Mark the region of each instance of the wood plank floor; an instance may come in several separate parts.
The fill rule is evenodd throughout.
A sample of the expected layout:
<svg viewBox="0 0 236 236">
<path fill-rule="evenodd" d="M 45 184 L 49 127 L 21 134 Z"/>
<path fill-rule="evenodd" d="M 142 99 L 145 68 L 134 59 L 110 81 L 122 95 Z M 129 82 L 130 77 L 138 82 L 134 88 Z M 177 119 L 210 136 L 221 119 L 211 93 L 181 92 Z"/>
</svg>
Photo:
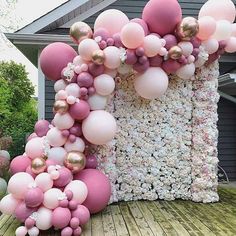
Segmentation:
<svg viewBox="0 0 236 236">
<path fill-rule="evenodd" d="M 221 199 L 219 203 L 211 204 L 202 204 L 179 200 L 171 202 L 161 201 L 149 202 L 145 201 L 129 202 L 122 202 L 118 204 L 114 204 L 109 206 L 102 212 L 93 216 L 88 224 L 84 227 L 83 236 L 168 236 L 220 236 L 236 236 L 236 188 L 220 188 L 219 192 Z M 13 236 L 15 230 L 20 224 L 12 217 L 2 215 L 0 218 L 0 236 Z M 46 236 L 59 236 L 60 234 L 54 231 L 47 232 L 39 234 Z"/>
</svg>

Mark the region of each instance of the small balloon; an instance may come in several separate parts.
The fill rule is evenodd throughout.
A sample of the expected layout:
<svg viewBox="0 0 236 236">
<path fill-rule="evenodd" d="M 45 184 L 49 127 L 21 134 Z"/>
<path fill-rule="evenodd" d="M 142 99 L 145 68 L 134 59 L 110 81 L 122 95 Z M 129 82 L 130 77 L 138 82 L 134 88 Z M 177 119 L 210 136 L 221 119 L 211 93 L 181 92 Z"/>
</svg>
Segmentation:
<svg viewBox="0 0 236 236">
<path fill-rule="evenodd" d="M 64 165 L 74 173 L 78 173 L 80 171 L 85 168 L 86 162 L 86 158 L 84 154 L 80 152 L 78 152 L 72 151 L 67 154 L 65 158 Z"/>
<path fill-rule="evenodd" d="M 45 171 L 47 167 L 46 165 L 46 161 L 42 158 L 35 158 L 34 160 L 33 158 L 31 165 L 31 169 L 34 174 L 39 174 Z"/>
<path fill-rule="evenodd" d="M 83 40 L 92 37 L 92 31 L 89 25 L 83 22 L 77 22 L 73 24 L 70 29 L 70 36 L 75 43 L 78 44 Z"/>
<path fill-rule="evenodd" d="M 103 51 L 101 50 L 97 50 L 93 52 L 92 56 L 92 60 L 95 64 L 100 65 L 104 64 L 105 60 L 105 55 Z"/>
<path fill-rule="evenodd" d="M 197 19 L 196 19 L 192 17 L 186 17 L 182 19 L 182 20 L 177 26 L 176 32 L 179 38 L 184 41 L 190 41 L 191 39 L 192 38 L 198 34 L 199 29 L 199 25 Z"/>
<path fill-rule="evenodd" d="M 56 113 L 64 114 L 68 111 L 69 107 L 68 103 L 67 102 L 62 100 L 59 100 L 55 102 L 53 108 L 53 112 Z"/>
<path fill-rule="evenodd" d="M 170 49 L 168 53 L 168 55 L 171 59 L 176 60 L 180 59 L 183 54 L 183 53 L 182 49 L 178 46 L 174 46 L 171 48 Z"/>
</svg>

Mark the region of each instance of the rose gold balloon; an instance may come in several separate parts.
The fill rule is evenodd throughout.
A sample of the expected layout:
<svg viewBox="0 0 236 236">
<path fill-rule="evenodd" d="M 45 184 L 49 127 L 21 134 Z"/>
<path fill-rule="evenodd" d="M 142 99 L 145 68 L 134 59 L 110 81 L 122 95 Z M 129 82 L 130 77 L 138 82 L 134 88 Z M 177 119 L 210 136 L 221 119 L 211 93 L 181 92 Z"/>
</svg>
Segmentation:
<svg viewBox="0 0 236 236">
<path fill-rule="evenodd" d="M 67 154 L 64 161 L 64 165 L 74 173 L 78 173 L 80 171 L 85 168 L 86 162 L 86 158 L 84 154 L 80 152 L 77 151 L 73 151 L 68 153 Z"/>
<path fill-rule="evenodd" d="M 56 113 L 64 114 L 68 111 L 69 107 L 69 106 L 66 101 L 60 100 L 59 100 L 54 103 L 53 112 Z"/>
<path fill-rule="evenodd" d="M 192 37 L 196 36 L 198 34 L 199 30 L 199 25 L 197 19 L 196 19 L 192 17 L 185 17 L 187 18 L 183 18 L 182 20 L 177 26 L 176 32 L 179 38 L 184 41 L 190 41 Z"/>
<path fill-rule="evenodd" d="M 172 60 L 176 60 L 180 59 L 183 54 L 182 49 L 178 46 L 174 46 L 172 47 L 171 47 L 168 53 L 169 58 L 174 59 Z"/>
<path fill-rule="evenodd" d="M 31 165 L 31 169 L 34 174 L 39 174 L 45 171 L 47 167 L 46 165 L 46 161 L 42 158 L 36 158 L 32 160 Z"/>
<path fill-rule="evenodd" d="M 77 22 L 73 24 L 70 29 L 70 36 L 75 43 L 78 44 L 83 40 L 92 37 L 92 30 L 89 25 L 83 22 Z"/>
<path fill-rule="evenodd" d="M 92 56 L 92 60 L 95 64 L 100 65 L 104 64 L 105 59 L 105 55 L 103 51 L 101 50 L 97 50 L 93 52 Z"/>
</svg>

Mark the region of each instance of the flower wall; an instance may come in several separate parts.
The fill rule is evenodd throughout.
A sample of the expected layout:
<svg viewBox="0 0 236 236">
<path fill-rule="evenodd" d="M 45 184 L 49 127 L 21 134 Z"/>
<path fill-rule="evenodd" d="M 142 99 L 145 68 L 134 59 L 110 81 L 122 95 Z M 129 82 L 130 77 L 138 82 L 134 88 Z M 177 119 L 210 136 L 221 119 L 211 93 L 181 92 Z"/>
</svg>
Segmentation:
<svg viewBox="0 0 236 236">
<path fill-rule="evenodd" d="M 218 201 L 217 186 L 217 143 L 218 133 L 216 124 L 218 119 L 217 110 L 217 104 L 219 97 L 217 92 L 218 78 L 218 62 L 198 70 L 196 76 L 189 81 L 185 81 L 173 76 L 170 81 L 170 85 L 166 93 L 161 99 L 149 101 L 140 98 L 134 91 L 132 77 L 122 78 L 122 83 L 117 82 L 117 86 L 115 94 L 111 100 L 107 109 L 116 118 L 119 129 L 114 140 L 105 146 L 93 148 L 98 153 L 99 164 L 99 168 L 105 172 L 109 177 L 112 185 L 112 193 L 111 202 L 144 199 L 150 200 L 163 199 L 167 200 L 182 199 L 189 199 L 199 202 L 213 202 Z"/>
</svg>

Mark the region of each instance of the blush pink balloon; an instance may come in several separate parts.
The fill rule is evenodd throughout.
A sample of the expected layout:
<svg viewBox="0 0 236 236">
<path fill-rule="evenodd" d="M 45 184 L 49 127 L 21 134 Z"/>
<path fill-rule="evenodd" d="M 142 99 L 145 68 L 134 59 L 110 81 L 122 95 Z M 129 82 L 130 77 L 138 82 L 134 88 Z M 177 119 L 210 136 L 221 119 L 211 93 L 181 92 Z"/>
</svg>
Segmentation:
<svg viewBox="0 0 236 236">
<path fill-rule="evenodd" d="M 214 18 L 217 21 L 222 20 L 226 20 L 232 23 L 234 22 L 236 13 L 235 7 L 234 3 L 230 0 L 208 0 L 201 8 L 199 14 L 199 19 L 205 16 L 209 16 Z"/>
<path fill-rule="evenodd" d="M 117 69 L 120 65 L 121 62 L 120 57 L 120 51 L 117 47 L 113 46 L 110 46 L 104 49 L 105 59 L 104 64 L 107 68 L 112 69 Z"/>
<path fill-rule="evenodd" d="M 130 22 L 139 23 L 137 24 L 141 25 L 145 33 L 145 35 L 148 35 L 149 31 L 147 24 L 143 19 L 137 18 L 133 18 L 135 19 L 130 20 Z"/>
<path fill-rule="evenodd" d="M 100 49 L 99 46 L 95 40 L 91 39 L 86 39 L 82 41 L 81 42 L 79 45 L 79 49 L 78 47 L 79 54 L 84 60 L 89 61 L 93 58 L 92 57 L 93 52 Z"/>
<path fill-rule="evenodd" d="M 32 139 L 26 144 L 25 148 L 25 152 L 29 158 L 33 159 L 39 157 L 41 157 L 43 155 L 44 151 L 44 147 L 43 138 L 38 137 L 33 139 Z"/>
<path fill-rule="evenodd" d="M 127 48 L 132 49 L 138 48 L 138 47 L 142 45 L 143 41 L 144 41 L 145 33 L 142 27 L 138 23 L 130 22 L 123 27 L 121 31 L 121 40 L 122 42 Z M 135 39 L 134 37 L 135 34 Z"/>
<path fill-rule="evenodd" d="M 48 130 L 49 130 L 49 127 L 50 123 L 46 120 L 41 120 L 37 121 L 35 125 L 34 130 L 38 137 L 42 137 L 46 135 Z"/>
<path fill-rule="evenodd" d="M 229 53 L 232 53 L 236 52 L 236 37 L 229 37 L 231 38 L 227 40 L 227 44 L 225 48 L 225 51 Z"/>
<path fill-rule="evenodd" d="M 125 25 L 130 22 L 127 16 L 122 12 L 118 10 L 114 9 L 110 9 L 105 11 L 104 11 L 99 15 L 95 21 L 94 26 L 94 31 L 96 32 L 99 28 L 103 28 L 107 30 L 110 34 L 110 36 L 114 35 L 115 33 L 119 33 L 123 27 Z"/>
<path fill-rule="evenodd" d="M 152 57 L 156 56 L 162 47 L 162 45 L 161 41 L 157 36 L 153 35 L 149 35 L 144 38 L 143 46 L 145 53 L 147 57 Z"/>
<path fill-rule="evenodd" d="M 31 159 L 30 159 L 26 156 L 18 156 L 16 157 L 11 161 L 10 166 L 10 172 L 13 174 L 15 174 L 19 172 L 25 172 L 27 168 L 31 163 Z"/>
<path fill-rule="evenodd" d="M 37 212 L 36 227 L 41 230 L 48 230 L 52 226 L 51 222 L 52 216 L 52 210 L 48 209 L 44 207 L 40 207 L 38 211 Z"/>
<path fill-rule="evenodd" d="M 79 219 L 80 223 L 80 225 L 84 225 L 89 221 L 90 217 L 90 213 L 88 209 L 88 208 L 83 205 L 78 205 L 76 209 L 77 210 L 72 211 L 72 217 L 75 217 Z"/>
<path fill-rule="evenodd" d="M 111 187 L 109 179 L 100 171 L 95 169 L 85 169 L 78 173 L 74 178 L 83 181 L 86 185 L 88 189 L 88 195 L 83 205 L 89 209 L 90 213 L 96 213 L 100 211 L 106 207 L 109 201 L 111 194 Z M 103 191 L 100 190 L 102 189 Z"/>
<path fill-rule="evenodd" d="M 56 113 L 56 115 L 54 117 L 54 124 L 58 129 L 62 130 L 66 129 L 66 130 L 71 128 L 72 127 L 74 123 L 74 119 L 72 118 L 68 112 L 64 114 Z"/>
<path fill-rule="evenodd" d="M 77 102 L 74 104 L 70 106 L 69 112 L 72 118 L 78 120 L 83 120 L 89 115 L 90 111 L 90 107 L 88 103 L 86 101 L 80 100 L 81 101 Z M 72 127 L 71 125 L 70 129 Z"/>
<path fill-rule="evenodd" d="M 52 221 L 51 219 L 52 224 L 55 228 L 62 229 L 69 225 L 71 218 L 71 213 L 69 209 L 67 208 L 58 207 L 53 211 L 52 216 Z"/>
<path fill-rule="evenodd" d="M 32 133 L 28 136 L 27 141 L 27 142 L 32 139 L 38 137 L 36 133 Z"/>
<path fill-rule="evenodd" d="M 175 60 L 171 59 L 167 59 L 169 60 L 163 62 L 162 67 L 165 72 L 169 74 L 172 74 L 176 72 L 181 66 L 181 64 Z"/>
<path fill-rule="evenodd" d="M 56 80 L 60 79 L 61 75 L 61 71 L 66 67 L 68 63 L 73 61 L 74 57 L 78 56 L 77 55 L 76 51 L 70 46 L 64 43 L 59 42 L 55 42 L 55 43 L 50 44 L 46 47 L 45 47 L 40 55 L 39 59 L 40 63 L 40 66 L 43 72 L 46 76 L 47 78 L 52 80 Z"/>
<path fill-rule="evenodd" d="M 43 191 L 42 192 L 41 188 L 37 187 L 36 188 L 32 188 L 28 189 L 28 190 L 25 194 L 24 199 L 26 206 L 31 208 L 38 207 L 42 203 L 44 198 Z"/>
<path fill-rule="evenodd" d="M 43 205 L 49 209 L 54 209 L 58 207 L 59 206 L 59 202 L 58 198 L 62 196 L 62 191 L 60 189 L 54 188 L 52 188 L 50 189 L 44 193 L 44 198 Z"/>
<path fill-rule="evenodd" d="M 196 67 L 195 66 L 193 62 L 192 64 L 188 64 L 181 67 L 181 68 L 176 71 L 176 75 L 181 78 L 185 80 L 188 80 L 189 79 L 194 75 Z"/>
<path fill-rule="evenodd" d="M 167 35 L 165 34 L 173 33 L 175 29 L 177 24 L 181 21 L 182 17 L 182 11 L 180 6 L 177 0 L 150 0 L 146 5 L 143 10 L 142 18 L 147 24 L 149 28 L 150 32 L 156 33 L 162 36 Z"/>
<path fill-rule="evenodd" d="M 55 128 L 51 128 L 48 132 L 46 136 L 50 145 L 54 147 L 59 147 L 64 145 L 67 139 L 67 138 L 63 136 L 61 131 L 58 128 L 54 127 Z"/>
<path fill-rule="evenodd" d="M 50 176 L 50 174 L 46 173 L 42 173 L 36 176 L 38 177 L 35 178 L 35 182 L 40 189 L 44 192 L 45 192 L 50 189 L 51 189 L 53 185 L 53 181 Z"/>
<path fill-rule="evenodd" d="M 22 226 L 21 226 L 17 228 L 15 232 L 15 236 L 26 236 L 28 232 L 26 227 Z"/>
<path fill-rule="evenodd" d="M 58 170 L 59 174 L 59 178 L 55 180 L 54 181 L 54 186 L 59 188 L 61 187 L 65 187 L 68 183 L 72 181 L 73 177 L 71 171 L 68 169 L 64 167 L 63 167 L 59 169 Z"/>
<path fill-rule="evenodd" d="M 168 50 L 172 47 L 177 45 L 177 39 L 175 35 L 171 34 L 168 34 L 166 35 L 162 38 L 166 41 L 165 48 Z"/>
<path fill-rule="evenodd" d="M 216 22 L 213 17 L 208 16 L 204 16 L 206 17 L 203 17 L 198 20 L 199 26 L 199 31 L 197 35 L 198 38 L 202 40 L 206 40 L 210 38 L 214 33 L 216 29 Z"/>
<path fill-rule="evenodd" d="M 7 195 L 1 199 L 0 204 L 0 210 L 3 214 L 8 215 L 12 215 L 14 212 L 17 206 L 20 204 L 21 200 L 14 198 L 12 194 L 9 194 Z"/>
</svg>

